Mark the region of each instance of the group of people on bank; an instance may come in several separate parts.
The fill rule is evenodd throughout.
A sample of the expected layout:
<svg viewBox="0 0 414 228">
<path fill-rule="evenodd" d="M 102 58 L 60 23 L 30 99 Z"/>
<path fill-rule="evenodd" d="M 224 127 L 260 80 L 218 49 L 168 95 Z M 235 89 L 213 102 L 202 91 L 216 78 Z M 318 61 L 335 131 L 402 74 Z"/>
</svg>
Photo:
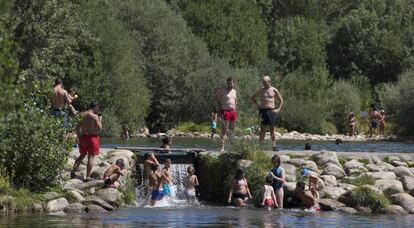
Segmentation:
<svg viewBox="0 0 414 228">
<path fill-rule="evenodd" d="M 374 134 L 377 134 L 377 128 L 378 130 L 378 134 L 381 135 L 385 135 L 385 122 L 386 114 L 384 110 L 379 110 L 374 106 L 376 105 L 372 105 L 368 112 L 368 126 L 370 130 L 370 134 L 371 138 Z M 348 116 L 347 120 L 348 132 L 348 136 L 356 136 L 357 132 L 357 119 L 354 113 L 352 111 Z"/>
</svg>

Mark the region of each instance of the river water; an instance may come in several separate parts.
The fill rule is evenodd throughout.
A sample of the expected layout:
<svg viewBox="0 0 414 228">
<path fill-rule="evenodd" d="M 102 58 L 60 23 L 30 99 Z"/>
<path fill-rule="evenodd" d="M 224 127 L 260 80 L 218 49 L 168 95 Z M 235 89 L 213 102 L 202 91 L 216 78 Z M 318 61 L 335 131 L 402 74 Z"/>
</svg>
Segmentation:
<svg viewBox="0 0 414 228">
<path fill-rule="evenodd" d="M 414 143 L 394 142 L 373 141 L 363 142 L 345 142 L 341 145 L 335 145 L 333 141 L 308 141 L 312 146 L 312 150 L 317 151 L 326 150 L 330 151 L 353 152 L 375 152 L 398 153 L 409 153 L 414 152 Z M 131 146 L 152 147 L 157 147 L 161 146 L 161 139 L 145 138 L 133 138 L 129 140 L 125 140 L 118 138 L 103 138 L 101 141 L 103 147 Z M 219 150 L 219 141 L 206 138 L 173 138 L 173 148 L 190 148 L 199 147 L 208 150 Z M 300 151 L 304 149 L 304 146 L 307 141 L 284 140 L 278 140 L 278 149 L 285 150 Z M 270 142 L 263 148 L 266 149 L 271 150 Z"/>
<path fill-rule="evenodd" d="M 264 210 L 245 208 L 239 209 L 222 207 L 206 206 L 193 206 L 191 207 L 163 208 L 145 208 L 139 207 L 127 208 L 106 214 L 86 214 L 59 216 L 49 215 L 21 215 L 5 217 L 0 217 L 0 226 L 3 227 L 197 227 L 201 226 L 206 227 L 319 227 L 400 227 L 413 227 L 414 221 L 414 215 L 401 216 L 375 215 L 353 215 L 336 212 L 322 212 L 316 213 L 291 210 L 269 212 Z"/>
</svg>

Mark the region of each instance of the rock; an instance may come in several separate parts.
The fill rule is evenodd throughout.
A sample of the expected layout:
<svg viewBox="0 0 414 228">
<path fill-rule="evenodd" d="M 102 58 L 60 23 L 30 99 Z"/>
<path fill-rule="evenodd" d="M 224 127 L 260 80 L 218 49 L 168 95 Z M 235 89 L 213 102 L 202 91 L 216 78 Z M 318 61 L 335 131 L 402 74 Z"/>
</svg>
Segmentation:
<svg viewBox="0 0 414 228">
<path fill-rule="evenodd" d="M 67 181 L 64 186 L 63 190 L 66 190 L 79 189 L 80 187 L 83 183 L 83 181 L 78 179 L 72 179 L 68 181 Z"/>
<path fill-rule="evenodd" d="M 49 212 L 55 212 L 62 211 L 69 205 L 68 201 L 64 198 L 58 198 L 60 199 L 55 199 L 48 202 L 47 205 L 46 210 Z"/>
<path fill-rule="evenodd" d="M 296 175 L 296 167 L 294 165 L 286 163 L 282 163 L 281 166 L 284 169 L 286 174 Z"/>
<path fill-rule="evenodd" d="M 409 213 L 405 211 L 401 206 L 397 205 L 390 205 L 388 206 L 380 209 L 379 212 L 383 214 L 401 215 L 405 215 Z"/>
<path fill-rule="evenodd" d="M 344 206 L 346 205 L 338 201 L 330 199 L 318 199 L 318 202 L 320 206 L 323 211 L 331 211 L 336 210 L 342 207 L 346 207 Z"/>
<path fill-rule="evenodd" d="M 385 172 L 393 170 L 395 167 L 387 163 L 381 162 L 380 163 L 374 164 L 369 164 L 365 166 L 368 170 L 368 171 L 373 172 Z"/>
<path fill-rule="evenodd" d="M 407 167 L 408 166 L 406 162 L 398 161 L 393 161 L 389 163 L 394 166 L 402 166 Z"/>
<path fill-rule="evenodd" d="M 388 160 L 389 162 L 396 161 L 400 161 L 402 160 L 398 157 L 394 156 L 388 156 Z"/>
<path fill-rule="evenodd" d="M 284 192 L 286 196 L 291 197 L 295 195 L 294 192 L 296 187 L 296 183 L 294 182 L 285 182 L 284 185 Z"/>
<path fill-rule="evenodd" d="M 117 151 L 112 151 L 107 154 L 112 157 L 115 156 L 120 157 L 118 156 L 123 157 L 129 158 L 127 159 L 130 161 L 134 160 L 133 159 L 134 153 L 132 151 L 128 150 L 115 150 Z"/>
<path fill-rule="evenodd" d="M 89 193 L 93 195 L 96 193 L 96 188 L 95 187 L 91 187 L 89 190 Z"/>
<path fill-rule="evenodd" d="M 72 203 L 71 205 L 70 203 L 68 207 L 64 209 L 64 212 L 69 213 L 80 213 L 84 212 L 86 208 L 87 207 L 80 203 Z"/>
<path fill-rule="evenodd" d="M 285 155 L 280 155 L 281 162 L 283 163 L 289 161 L 291 158 L 289 156 Z"/>
<path fill-rule="evenodd" d="M 324 169 L 322 174 L 325 175 L 332 175 L 339 179 L 345 176 L 346 175 L 344 170 L 339 166 L 331 163 L 329 163 Z"/>
<path fill-rule="evenodd" d="M 414 193 L 414 177 L 408 176 L 403 176 L 401 179 L 403 186 L 405 190 L 405 191 L 410 192 L 411 196 L 412 195 L 411 191 L 412 192 Z"/>
<path fill-rule="evenodd" d="M 237 167 L 242 169 L 245 170 L 249 167 L 251 166 L 252 162 L 251 160 L 240 160 L 238 161 L 237 162 Z"/>
<path fill-rule="evenodd" d="M 85 201 L 82 201 L 83 204 L 95 204 L 109 211 L 113 211 L 115 208 L 103 200 L 96 196 L 88 196 Z"/>
<path fill-rule="evenodd" d="M 86 182 L 81 184 L 78 189 L 82 190 L 94 187 L 102 187 L 104 185 L 104 181 L 102 180 L 91 180 L 93 181 Z"/>
<path fill-rule="evenodd" d="M 122 198 L 122 193 L 120 193 L 117 189 L 111 188 L 105 188 L 107 189 L 102 189 L 97 192 L 96 194 L 99 198 L 112 205 L 116 205 L 119 206 L 120 202 Z"/>
<path fill-rule="evenodd" d="M 311 157 L 312 160 L 316 162 L 316 164 L 320 166 L 324 166 L 329 163 L 335 164 L 339 166 L 340 166 L 340 162 L 339 161 L 336 153 L 335 152 L 331 152 L 323 151 L 322 153 L 316 154 Z"/>
<path fill-rule="evenodd" d="M 106 210 L 98 205 L 92 204 L 87 204 L 85 210 L 88 213 L 107 213 L 107 210 Z"/>
<path fill-rule="evenodd" d="M 367 173 L 366 174 L 366 175 L 371 177 L 375 179 L 376 180 L 382 179 L 389 180 L 395 180 L 396 178 L 396 177 L 395 173 L 391 172 L 369 172 Z"/>
<path fill-rule="evenodd" d="M 399 193 L 391 195 L 390 199 L 392 203 L 398 205 L 402 207 L 407 211 L 409 211 L 413 209 L 414 207 L 414 197 L 406 193 Z"/>
<path fill-rule="evenodd" d="M 33 212 L 41 212 L 43 211 L 43 207 L 42 204 L 38 203 L 34 203 L 33 202 L 32 207 Z"/>
<path fill-rule="evenodd" d="M 349 207 L 342 207 L 338 209 L 340 211 L 345 213 L 354 214 L 358 212 L 358 211 L 353 208 Z"/>
<path fill-rule="evenodd" d="M 302 166 L 305 167 L 316 172 L 318 171 L 318 167 L 316 163 L 314 161 L 306 160 L 305 163 L 306 164 Z"/>
<path fill-rule="evenodd" d="M 60 195 L 58 193 L 54 192 L 47 192 L 43 194 L 43 198 L 47 201 L 49 201 L 60 197 Z"/>
<path fill-rule="evenodd" d="M 108 167 L 109 166 L 103 166 L 105 167 L 101 167 L 93 169 L 93 172 L 91 174 L 91 178 L 98 179 L 102 179 L 104 174 Z"/>
<path fill-rule="evenodd" d="M 285 176 L 285 181 L 290 182 L 296 182 L 297 179 L 296 176 L 297 175 L 287 174 Z"/>
<path fill-rule="evenodd" d="M 85 199 L 79 192 L 72 190 L 70 190 L 69 192 L 68 190 L 68 194 L 73 197 L 76 201 L 76 202 L 80 202 L 85 200 Z"/>
<path fill-rule="evenodd" d="M 388 196 L 393 194 L 405 192 L 403 186 L 401 182 L 397 180 L 389 180 L 383 179 L 381 180 L 376 180 L 375 183 L 374 187 L 378 188 L 381 191 L 386 195 L 388 195 Z"/>
<path fill-rule="evenodd" d="M 324 190 L 325 197 L 333 199 L 338 199 L 342 194 L 346 193 L 346 190 L 342 189 L 344 188 L 339 187 L 325 186 Z"/>
<path fill-rule="evenodd" d="M 364 165 L 363 163 L 359 162 L 356 160 L 353 160 L 349 161 L 344 164 L 344 168 L 345 170 L 347 169 L 351 169 L 363 167 Z"/>
<path fill-rule="evenodd" d="M 320 177 L 324 182 L 326 186 L 331 186 L 333 187 L 337 185 L 337 181 L 335 176 L 331 175 L 321 175 Z"/>
<path fill-rule="evenodd" d="M 353 168 L 349 169 L 345 169 L 346 174 L 353 176 L 357 176 L 361 174 L 361 173 L 365 173 L 369 171 L 364 167 L 363 166 L 361 167 Z"/>
<path fill-rule="evenodd" d="M 382 160 L 376 155 L 371 155 L 370 157 L 371 161 L 375 164 L 382 162 Z"/>
<path fill-rule="evenodd" d="M 409 168 L 402 166 L 397 166 L 399 167 L 395 167 L 392 171 L 393 172 L 399 177 L 401 178 L 401 177 L 405 176 L 414 177 L 414 175 Z"/>
<path fill-rule="evenodd" d="M 72 159 L 70 156 L 67 160 L 67 164 L 69 167 L 73 167 L 74 163 L 75 163 L 75 159 Z"/>
<path fill-rule="evenodd" d="M 365 214 L 369 214 L 373 212 L 372 211 L 370 208 L 366 207 L 357 207 L 356 210 L 360 212 Z"/>
<path fill-rule="evenodd" d="M 342 188 L 346 191 L 348 191 L 354 189 L 355 187 L 354 185 L 345 183 L 340 183 L 336 186 Z"/>
<path fill-rule="evenodd" d="M 123 156 L 115 156 L 111 157 L 108 161 L 110 164 L 114 164 L 118 159 L 123 159 L 125 164 L 125 168 L 128 169 L 129 169 L 130 165 L 128 158 L 127 158 Z"/>
<path fill-rule="evenodd" d="M 70 153 L 69 151 L 68 157 L 74 160 L 76 160 L 79 156 L 80 155 L 78 149 L 76 149 L 72 150 Z"/>
</svg>

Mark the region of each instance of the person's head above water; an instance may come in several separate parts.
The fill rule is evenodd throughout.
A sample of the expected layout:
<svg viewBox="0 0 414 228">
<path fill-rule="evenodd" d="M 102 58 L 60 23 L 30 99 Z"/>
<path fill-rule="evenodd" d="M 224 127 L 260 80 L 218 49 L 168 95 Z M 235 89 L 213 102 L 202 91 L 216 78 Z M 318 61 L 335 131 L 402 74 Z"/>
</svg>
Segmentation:
<svg viewBox="0 0 414 228">
<path fill-rule="evenodd" d="M 305 146 L 305 150 L 311 150 L 311 144 L 310 143 L 306 143 Z"/>
<path fill-rule="evenodd" d="M 228 77 L 226 81 L 227 86 L 227 90 L 228 89 L 230 90 L 234 88 L 234 79 L 232 77 Z"/>
<path fill-rule="evenodd" d="M 241 169 L 237 169 L 236 171 L 235 178 L 236 180 L 240 180 L 244 178 L 244 171 Z"/>
<path fill-rule="evenodd" d="M 56 78 L 55 80 L 55 84 L 53 85 L 57 86 L 58 85 L 62 85 L 62 83 L 63 83 L 61 78 Z"/>
<path fill-rule="evenodd" d="M 153 171 L 157 171 L 159 167 L 159 165 L 155 163 L 151 164 L 151 170 Z"/>
<path fill-rule="evenodd" d="M 172 141 L 173 140 L 169 137 L 164 137 L 162 140 L 163 145 L 170 145 Z"/>
<path fill-rule="evenodd" d="M 335 140 L 335 144 L 338 145 L 342 145 L 342 140 L 338 138 Z"/>
<path fill-rule="evenodd" d="M 271 83 L 271 78 L 267 75 L 266 75 L 262 77 L 262 85 L 265 87 L 269 87 Z"/>
<path fill-rule="evenodd" d="M 191 175 L 193 175 L 195 172 L 195 170 L 193 166 L 189 166 L 187 169 L 187 173 Z"/>
<path fill-rule="evenodd" d="M 281 162 L 281 160 L 279 155 L 275 155 L 273 156 L 272 156 L 271 160 L 273 165 L 277 167 L 280 166 Z"/>
<path fill-rule="evenodd" d="M 125 168 L 125 164 L 123 159 L 118 159 L 115 164 L 121 169 L 123 170 Z"/>
</svg>

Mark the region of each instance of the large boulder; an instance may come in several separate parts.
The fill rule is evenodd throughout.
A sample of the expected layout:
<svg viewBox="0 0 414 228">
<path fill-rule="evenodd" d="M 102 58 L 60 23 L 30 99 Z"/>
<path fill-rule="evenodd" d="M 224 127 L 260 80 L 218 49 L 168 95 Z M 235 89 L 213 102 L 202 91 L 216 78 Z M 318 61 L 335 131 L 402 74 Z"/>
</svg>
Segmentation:
<svg viewBox="0 0 414 228">
<path fill-rule="evenodd" d="M 409 168 L 402 166 L 397 166 L 399 167 L 395 167 L 392 171 L 393 172 L 399 177 L 401 178 L 402 177 L 407 176 L 414 177 L 414 175 Z"/>
<path fill-rule="evenodd" d="M 375 179 L 376 180 L 384 179 L 385 180 L 395 180 L 396 178 L 396 177 L 395 173 L 391 172 L 369 172 L 367 173 L 366 174 L 366 175 L 371 177 Z"/>
<path fill-rule="evenodd" d="M 47 192 L 43 194 L 43 198 L 47 201 L 49 201 L 60 197 L 60 195 L 58 193 L 54 192 Z"/>
<path fill-rule="evenodd" d="M 296 175 L 290 174 L 286 174 L 285 177 L 285 181 L 290 182 L 296 182 L 297 178 L 296 179 Z"/>
<path fill-rule="evenodd" d="M 414 197 L 406 193 L 400 193 L 392 195 L 391 195 L 390 199 L 392 203 L 398 205 L 402 207 L 407 211 L 409 211 L 413 209 L 414 207 Z"/>
<path fill-rule="evenodd" d="M 316 154 L 311 157 L 312 160 L 316 162 L 316 164 L 320 166 L 324 166 L 329 163 L 335 164 L 339 166 L 340 166 L 340 162 L 339 161 L 336 153 L 334 152 L 323 151 L 322 153 Z"/>
<path fill-rule="evenodd" d="M 69 190 L 68 192 L 68 196 L 69 195 L 78 202 L 84 201 L 86 199 L 77 191 L 73 190 Z"/>
<path fill-rule="evenodd" d="M 64 210 L 64 212 L 69 213 L 80 213 L 84 212 L 86 208 L 87 207 L 80 203 L 71 203 L 73 204 L 69 204 Z"/>
<path fill-rule="evenodd" d="M 281 162 L 283 163 L 288 161 L 292 159 L 287 155 L 280 155 Z"/>
<path fill-rule="evenodd" d="M 94 168 L 91 174 L 91 178 L 100 179 L 102 179 L 104 174 L 108 168 L 110 166 L 102 166 L 104 167 Z"/>
<path fill-rule="evenodd" d="M 294 190 L 295 192 L 296 184 L 295 182 L 285 182 L 284 185 L 284 192 L 286 196 L 290 196 L 291 197 L 295 195 Z"/>
<path fill-rule="evenodd" d="M 292 164 L 298 167 L 300 167 L 304 165 L 305 165 L 305 159 L 299 158 L 295 158 L 291 159 L 285 162 L 291 164 Z"/>
<path fill-rule="evenodd" d="M 345 183 L 338 183 L 337 187 L 343 188 L 346 192 L 347 191 L 354 189 L 356 186 L 351 184 Z"/>
<path fill-rule="evenodd" d="M 383 214 L 400 215 L 404 215 L 409 214 L 401 206 L 397 205 L 390 205 L 388 206 L 380 209 L 379 212 Z"/>
<path fill-rule="evenodd" d="M 408 176 L 403 176 L 401 179 L 402 182 L 405 190 L 406 191 L 410 193 L 412 196 L 414 193 L 414 177 Z"/>
<path fill-rule="evenodd" d="M 49 212 L 56 212 L 63 211 L 66 207 L 70 206 L 69 205 L 68 201 L 64 198 L 57 198 L 59 199 L 55 199 L 48 202 L 47 205 L 46 210 Z"/>
<path fill-rule="evenodd" d="M 331 187 L 337 186 L 337 181 L 335 176 L 331 175 L 321 175 L 320 177 L 327 187 L 328 186 L 333 186 Z"/>
<path fill-rule="evenodd" d="M 323 190 L 325 197 L 333 199 L 335 199 L 339 198 L 342 194 L 346 193 L 346 190 L 342 189 L 344 188 L 339 187 L 325 186 L 325 188 Z"/>
<path fill-rule="evenodd" d="M 91 213 L 107 213 L 107 210 L 98 205 L 94 204 L 87 204 L 85 210 L 86 212 Z"/>
<path fill-rule="evenodd" d="M 95 204 L 105 209 L 105 210 L 112 211 L 116 209 L 111 205 L 106 202 L 100 198 L 92 195 L 93 196 L 90 196 L 86 197 L 85 201 L 82 201 L 83 204 Z"/>
<path fill-rule="evenodd" d="M 83 181 L 78 179 L 72 179 L 68 181 L 65 184 L 63 189 L 66 190 L 68 190 L 79 189 L 80 187 L 83 183 Z"/>
<path fill-rule="evenodd" d="M 355 209 L 350 207 L 342 207 L 337 210 L 340 211 L 344 213 L 353 214 L 357 213 L 359 212 Z"/>
<path fill-rule="evenodd" d="M 364 165 L 363 163 L 359 162 L 358 161 L 353 159 L 354 160 L 347 161 L 344 165 L 344 167 L 345 171 L 347 169 L 353 169 L 363 167 Z"/>
<path fill-rule="evenodd" d="M 119 206 L 122 198 L 122 193 L 120 193 L 117 189 L 111 188 L 106 188 L 98 191 L 96 194 L 99 198 L 112 205 L 116 205 Z"/>
<path fill-rule="evenodd" d="M 372 164 L 368 164 L 365 166 L 369 172 L 385 172 L 393 170 L 395 167 L 387 163 L 383 162 L 378 162 L 380 163 Z"/>
<path fill-rule="evenodd" d="M 132 151 L 128 150 L 114 150 L 116 151 L 111 151 L 107 154 L 111 157 L 115 157 L 113 156 L 120 157 L 118 156 L 123 157 L 129 158 L 127 159 L 130 161 L 134 160 L 133 159 L 134 153 Z"/>
<path fill-rule="evenodd" d="M 338 201 L 330 199 L 318 199 L 318 204 L 319 202 L 320 208 L 324 211 L 331 211 L 336 210 L 342 207 L 346 207 L 344 206 L 346 205 Z"/>
<path fill-rule="evenodd" d="M 324 169 L 322 174 L 325 175 L 332 175 L 339 179 L 343 177 L 347 175 L 346 174 L 344 170 L 339 166 L 335 164 L 329 163 Z"/>
<path fill-rule="evenodd" d="M 382 179 L 380 180 L 376 180 L 374 186 L 374 187 L 379 189 L 381 191 L 386 195 L 388 195 L 388 196 L 393 194 L 405 192 L 403 186 L 401 182 L 397 180 L 390 180 Z"/>
<path fill-rule="evenodd" d="M 87 189 L 94 187 L 100 187 L 104 185 L 104 181 L 102 180 L 91 180 L 93 181 L 86 182 L 81 184 L 78 189 L 82 190 Z"/>
<path fill-rule="evenodd" d="M 281 166 L 284 169 L 286 174 L 296 175 L 296 167 L 294 165 L 286 163 L 282 163 Z"/>
<path fill-rule="evenodd" d="M 397 166 L 402 166 L 407 167 L 408 166 L 406 162 L 400 161 L 394 161 L 390 162 L 391 165 L 395 166 L 399 167 Z"/>
</svg>

